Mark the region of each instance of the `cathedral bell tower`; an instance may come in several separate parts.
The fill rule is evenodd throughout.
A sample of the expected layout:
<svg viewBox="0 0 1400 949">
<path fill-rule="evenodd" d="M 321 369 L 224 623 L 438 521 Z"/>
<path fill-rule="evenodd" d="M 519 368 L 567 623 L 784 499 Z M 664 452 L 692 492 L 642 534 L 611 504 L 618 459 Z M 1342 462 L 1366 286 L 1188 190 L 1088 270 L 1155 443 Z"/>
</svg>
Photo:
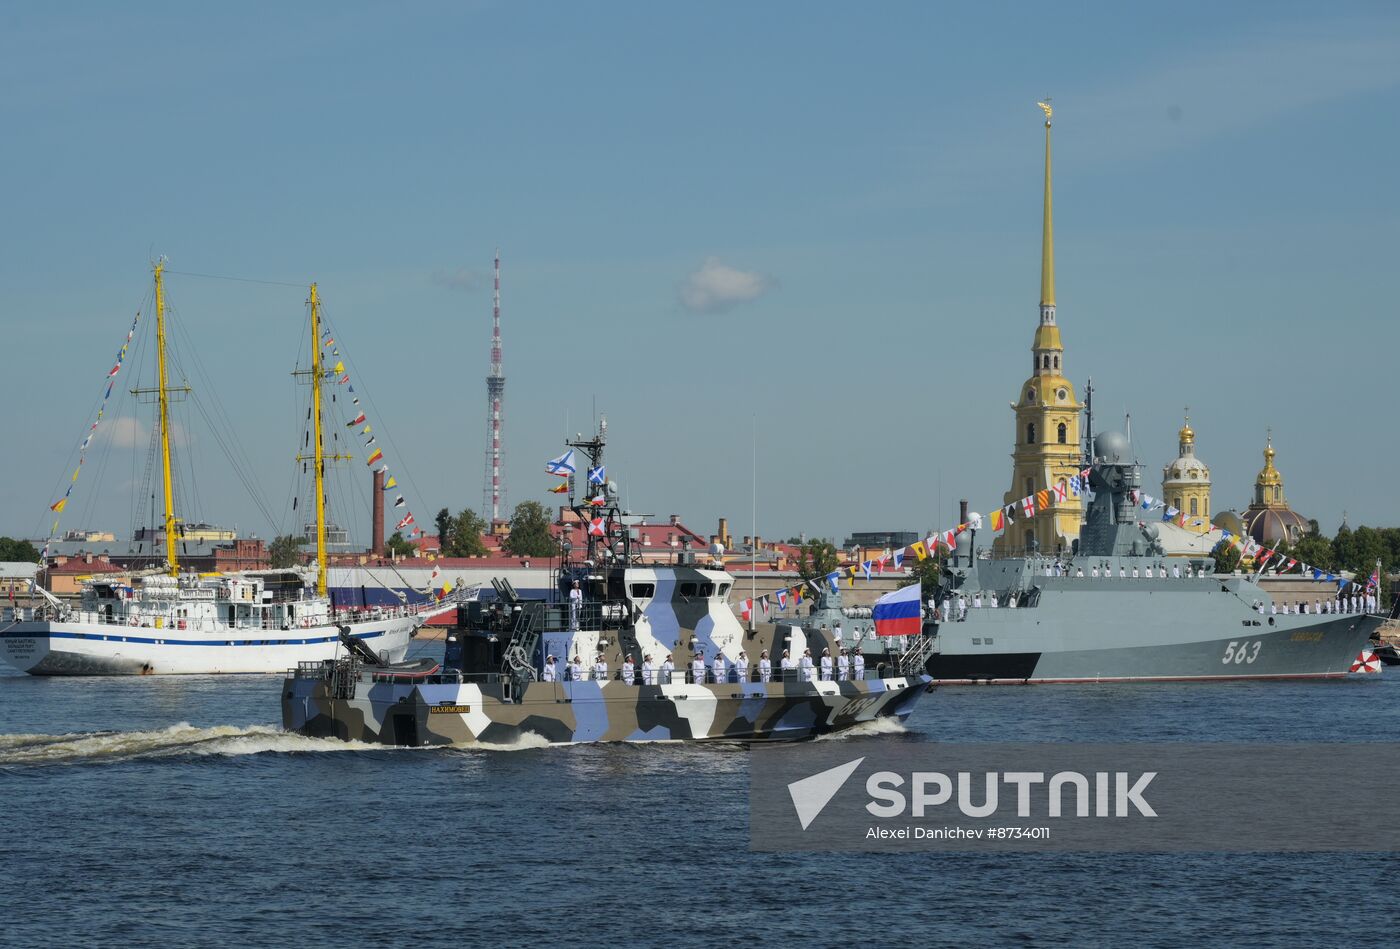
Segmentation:
<svg viewBox="0 0 1400 949">
<path fill-rule="evenodd" d="M 1052 109 L 1047 101 L 1038 104 L 1045 114 L 1045 159 L 1041 283 L 1039 318 L 1032 345 L 1032 372 L 1012 406 L 1015 416 L 1015 442 L 1012 484 L 1002 503 L 1013 506 L 1010 523 L 994 544 L 997 553 L 1011 555 L 1034 549 L 1044 553 L 1069 550 L 1079 534 L 1083 503 L 1066 490 L 1064 501 L 1058 501 L 1054 486 L 1068 487 L 1068 480 L 1082 468 L 1080 425 L 1082 404 L 1077 401 L 1072 383 L 1064 376 L 1064 351 L 1056 318 L 1052 205 L 1051 130 Z M 1048 489 L 1050 505 L 1043 507 L 1037 499 L 1035 515 L 1027 517 L 1020 505 L 1022 499 Z"/>
</svg>

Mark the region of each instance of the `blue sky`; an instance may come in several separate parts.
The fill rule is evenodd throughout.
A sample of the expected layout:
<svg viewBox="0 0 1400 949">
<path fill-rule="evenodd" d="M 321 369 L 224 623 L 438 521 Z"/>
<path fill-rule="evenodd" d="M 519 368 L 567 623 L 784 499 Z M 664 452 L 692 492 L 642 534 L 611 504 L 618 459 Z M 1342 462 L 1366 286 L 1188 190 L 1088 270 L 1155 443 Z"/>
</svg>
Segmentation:
<svg viewBox="0 0 1400 949">
<path fill-rule="evenodd" d="M 611 470 L 637 511 L 681 515 L 704 531 L 722 514 L 749 533 L 755 427 L 761 535 L 943 526 L 960 496 L 986 511 L 1009 485 L 1012 414 L 1037 316 L 1041 148 L 1038 96 L 1055 97 L 1057 295 L 1071 378 L 1095 378 L 1101 427 L 1128 412 L 1150 484 L 1171 456 L 1185 403 L 1214 476 L 1216 509 L 1245 505 L 1269 426 L 1293 506 L 1324 523 L 1400 524 L 1393 484 L 1398 452 L 1386 432 L 1400 212 L 1395 173 L 1400 14 L 1392 5 L 1178 4 L 1171 7 L 889 4 L 413 4 L 400 7 L 309 3 L 226 7 L 148 4 L 139 17 L 105 5 L 0 10 L 0 111 L 6 196 L 0 250 L 7 444 L 13 452 L 0 532 L 42 535 L 120 338 L 148 290 L 151 255 L 166 254 L 171 270 L 297 284 L 287 287 L 171 275 L 168 295 L 207 372 L 195 382 L 230 413 L 274 520 L 259 512 L 196 417 L 186 438 L 196 516 L 266 535 L 287 529 L 301 411 L 289 374 L 299 354 L 306 282 L 315 279 L 416 515 L 481 504 L 492 249 L 502 248 L 508 500 L 549 499 L 543 462 L 602 410 L 612 425 Z M 110 425 L 90 457 L 63 526 L 129 530 L 141 429 Z M 366 470 L 357 460 L 340 477 L 339 517 L 363 532 Z"/>
</svg>

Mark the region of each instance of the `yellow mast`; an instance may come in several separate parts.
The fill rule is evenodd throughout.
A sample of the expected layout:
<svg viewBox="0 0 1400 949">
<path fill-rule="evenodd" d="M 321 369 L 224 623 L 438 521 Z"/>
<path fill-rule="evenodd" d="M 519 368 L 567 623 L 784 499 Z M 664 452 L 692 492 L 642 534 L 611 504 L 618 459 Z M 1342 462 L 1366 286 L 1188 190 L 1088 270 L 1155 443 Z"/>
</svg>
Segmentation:
<svg viewBox="0 0 1400 949">
<path fill-rule="evenodd" d="M 316 283 L 311 283 L 309 296 L 312 349 L 312 367 L 311 378 L 313 407 L 317 566 L 317 595 L 326 596 L 328 591 L 327 572 L 324 477 L 324 458 L 322 436 L 322 394 L 321 389 L 323 378 L 319 324 L 319 300 Z"/>
<path fill-rule="evenodd" d="M 1051 151 L 1051 125 L 1052 109 L 1048 100 L 1037 103 L 1045 115 L 1045 159 L 1041 298 L 1041 306 L 1055 306 L 1054 280 L 1054 266 L 1052 206 Z"/>
<path fill-rule="evenodd" d="M 158 397 L 161 439 L 164 503 L 164 519 L 168 566 L 171 576 L 178 576 L 179 570 L 176 537 L 176 519 L 174 509 L 170 447 L 169 404 L 166 357 L 165 308 L 163 290 L 163 260 L 154 263 L 155 298 L 157 314 L 157 339 Z"/>
</svg>

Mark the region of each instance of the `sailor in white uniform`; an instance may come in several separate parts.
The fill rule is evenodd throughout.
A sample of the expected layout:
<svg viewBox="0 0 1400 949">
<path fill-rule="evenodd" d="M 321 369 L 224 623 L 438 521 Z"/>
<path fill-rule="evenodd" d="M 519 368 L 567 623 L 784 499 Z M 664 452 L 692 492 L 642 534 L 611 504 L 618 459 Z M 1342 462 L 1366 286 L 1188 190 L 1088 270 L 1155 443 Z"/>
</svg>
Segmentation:
<svg viewBox="0 0 1400 949">
<path fill-rule="evenodd" d="M 863 655 L 859 650 L 855 650 L 852 659 L 852 678 L 856 681 L 860 681 L 864 679 L 864 671 L 865 663 Z"/>
<path fill-rule="evenodd" d="M 656 679 L 655 670 L 650 653 L 643 656 L 642 670 L 643 684 L 648 685 L 656 685 Z"/>
<path fill-rule="evenodd" d="M 850 672 L 850 661 L 847 650 L 842 648 L 836 658 L 837 680 L 843 682 L 849 680 Z"/>
<path fill-rule="evenodd" d="M 668 654 L 663 662 L 660 670 L 661 674 L 660 684 L 672 684 L 673 680 L 674 668 L 673 658 L 671 654 Z"/>
<path fill-rule="evenodd" d="M 622 664 L 622 672 L 621 681 L 629 685 L 635 684 L 635 669 L 633 660 L 631 656 L 627 654 Z"/>
<path fill-rule="evenodd" d="M 543 666 L 542 682 L 552 683 L 556 681 L 557 674 L 556 659 L 552 654 L 547 656 Z"/>
<path fill-rule="evenodd" d="M 605 681 L 608 677 L 608 666 L 603 654 L 599 653 L 593 666 L 593 679 L 596 681 Z"/>
<path fill-rule="evenodd" d="M 780 661 L 780 669 L 783 681 L 791 681 L 791 673 L 795 667 L 789 651 L 785 649 L 782 654 Z"/>
<path fill-rule="evenodd" d="M 1173 578 L 1179 579 L 1181 575 L 1180 572 L 1180 568 L 1179 564 L 1174 563 L 1172 567 L 1172 574 Z"/>
<path fill-rule="evenodd" d="M 583 680 L 583 669 L 580 657 L 576 654 L 570 663 L 568 671 L 570 681 L 578 682 Z"/>
<path fill-rule="evenodd" d="M 749 680 L 749 669 L 748 658 L 745 651 L 741 649 L 735 661 L 732 669 L 733 681 L 740 682 L 744 682 Z"/>
<path fill-rule="evenodd" d="M 570 631 L 577 631 L 580 627 L 580 616 L 582 601 L 582 593 L 579 582 L 574 580 L 568 594 Z"/>
<path fill-rule="evenodd" d="M 804 650 L 804 653 L 800 660 L 801 681 L 807 682 L 811 682 L 815 681 L 814 666 L 810 648 Z"/>
<path fill-rule="evenodd" d="M 713 681 L 717 684 L 723 683 L 727 681 L 726 668 L 726 662 L 722 652 L 717 652 L 712 661 L 712 669 Z"/>
<path fill-rule="evenodd" d="M 973 609 L 980 609 L 982 606 L 982 598 L 980 592 L 973 594 L 972 605 Z"/>
<path fill-rule="evenodd" d="M 695 655 L 691 664 L 692 681 L 697 684 L 703 684 L 705 681 L 705 665 L 703 653 L 697 652 Z"/>
<path fill-rule="evenodd" d="M 841 621 L 838 620 L 835 624 L 833 632 L 834 638 L 838 646 L 842 642 L 843 636 L 843 629 Z"/>
<path fill-rule="evenodd" d="M 771 681 L 772 669 L 772 664 L 767 650 L 762 650 L 758 664 L 760 682 L 767 683 Z"/>
<path fill-rule="evenodd" d="M 822 681 L 832 681 L 833 663 L 829 649 L 823 649 L 822 655 L 820 659 L 820 676 Z"/>
</svg>

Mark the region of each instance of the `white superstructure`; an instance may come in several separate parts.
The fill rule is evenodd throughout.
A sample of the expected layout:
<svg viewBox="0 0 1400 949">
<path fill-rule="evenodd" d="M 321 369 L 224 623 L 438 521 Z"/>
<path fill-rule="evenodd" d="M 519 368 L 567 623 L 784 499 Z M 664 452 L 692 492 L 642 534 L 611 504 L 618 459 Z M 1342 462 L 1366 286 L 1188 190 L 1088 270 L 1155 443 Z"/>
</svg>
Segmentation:
<svg viewBox="0 0 1400 949">
<path fill-rule="evenodd" d="M 0 629 L 0 654 L 19 670 L 38 675 L 192 674 L 282 672 L 299 662 L 333 658 L 345 651 L 340 628 L 392 662 L 403 659 L 415 630 L 430 616 L 456 605 L 445 601 L 413 607 L 333 610 L 329 598 L 315 595 L 312 578 L 297 570 L 247 572 L 213 576 L 156 574 L 127 580 L 93 579 L 84 582 L 79 600 L 71 606 L 55 602 L 37 611 L 38 616 Z"/>
</svg>

